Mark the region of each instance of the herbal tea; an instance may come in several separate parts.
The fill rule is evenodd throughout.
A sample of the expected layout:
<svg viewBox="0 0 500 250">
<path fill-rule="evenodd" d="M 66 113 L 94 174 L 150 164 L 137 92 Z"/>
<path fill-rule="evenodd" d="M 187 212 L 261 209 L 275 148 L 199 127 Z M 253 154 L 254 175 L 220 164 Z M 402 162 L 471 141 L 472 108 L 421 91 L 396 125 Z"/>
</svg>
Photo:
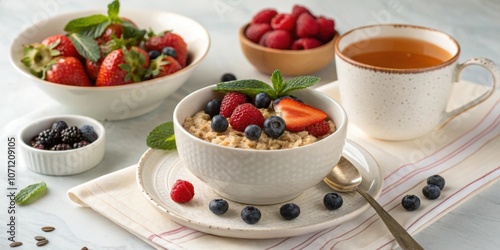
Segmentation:
<svg viewBox="0 0 500 250">
<path fill-rule="evenodd" d="M 425 68 L 438 65 L 448 60 L 452 57 L 450 53 L 438 46 L 428 42 L 411 38 L 395 37 L 383 37 L 364 40 L 354 43 L 346 47 L 343 52 L 346 56 L 358 62 L 369 65 L 386 68 L 401 69 L 406 69 Z"/>
</svg>

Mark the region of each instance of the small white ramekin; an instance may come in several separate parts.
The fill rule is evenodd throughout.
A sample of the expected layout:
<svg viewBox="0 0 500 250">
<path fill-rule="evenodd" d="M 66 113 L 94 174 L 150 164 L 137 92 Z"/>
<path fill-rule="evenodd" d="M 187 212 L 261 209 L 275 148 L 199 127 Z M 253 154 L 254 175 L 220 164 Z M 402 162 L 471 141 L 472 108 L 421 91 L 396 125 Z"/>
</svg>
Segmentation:
<svg viewBox="0 0 500 250">
<path fill-rule="evenodd" d="M 71 115 L 62 115 L 56 116 L 46 117 L 35 121 L 22 128 L 18 136 L 21 156 L 24 161 L 21 165 L 24 165 L 30 170 L 41 174 L 61 176 L 77 174 L 91 169 L 97 165 L 103 158 L 105 150 L 105 130 L 102 124 L 96 120 L 85 116 Z M 75 126 L 80 127 L 84 125 L 89 125 L 93 127 L 98 136 L 97 140 L 82 148 L 60 151 L 55 151 L 33 148 L 30 142 L 38 133 L 46 129 L 51 128 L 52 124 L 57 121 L 65 121 L 70 126 Z"/>
</svg>

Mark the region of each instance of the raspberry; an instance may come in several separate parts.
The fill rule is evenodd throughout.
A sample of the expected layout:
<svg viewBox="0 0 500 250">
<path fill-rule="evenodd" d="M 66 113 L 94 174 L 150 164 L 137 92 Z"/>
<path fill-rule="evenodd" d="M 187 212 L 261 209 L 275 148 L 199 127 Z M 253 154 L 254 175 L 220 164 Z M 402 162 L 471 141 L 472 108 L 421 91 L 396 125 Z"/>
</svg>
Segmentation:
<svg viewBox="0 0 500 250">
<path fill-rule="evenodd" d="M 277 49 L 289 49 L 290 46 L 292 41 L 292 38 L 290 33 L 286 31 L 282 30 L 275 30 L 266 34 L 265 45 L 267 47 Z"/>
<path fill-rule="evenodd" d="M 305 130 L 309 132 L 309 134 L 314 135 L 312 136 L 319 137 L 328 134 L 330 131 L 330 127 L 327 121 L 325 120 L 315 124 L 310 125 L 305 127 Z"/>
<path fill-rule="evenodd" d="M 296 4 L 292 7 L 292 11 L 291 15 L 297 17 L 301 14 L 303 13 L 307 13 L 311 15 L 313 14 L 306 8 L 307 7 L 300 5 Z"/>
<path fill-rule="evenodd" d="M 333 19 L 326 18 L 326 17 L 321 16 L 316 19 L 316 23 L 318 24 L 319 28 L 317 36 L 318 39 L 324 43 L 328 42 L 329 41 L 334 37 L 336 32 L 335 29 L 335 23 Z"/>
<path fill-rule="evenodd" d="M 307 13 L 301 13 L 297 19 L 296 26 L 296 35 L 299 37 L 312 37 L 316 36 L 319 30 L 319 27 L 317 23 L 316 24 L 316 19 L 311 14 Z"/>
<path fill-rule="evenodd" d="M 219 114 L 225 117 L 230 117 L 237 106 L 241 104 L 249 102 L 247 96 L 241 93 L 237 92 L 228 92 L 223 98 L 221 102 Z"/>
<path fill-rule="evenodd" d="M 264 117 L 260 111 L 260 110 L 256 108 L 253 104 L 249 103 L 245 103 L 236 107 L 232 114 L 230 118 L 229 123 L 236 131 L 244 132 L 246 127 L 249 125 L 254 124 L 262 128 L 264 121 Z"/>
<path fill-rule="evenodd" d="M 310 49 L 321 46 L 322 44 L 320 41 L 315 38 L 299 38 L 292 43 L 291 48 L 293 50 L 305 50 Z"/>
<path fill-rule="evenodd" d="M 252 24 L 259 23 L 265 23 L 270 24 L 273 17 L 278 14 L 276 10 L 274 9 L 264 9 L 259 12 L 253 17 L 251 22 Z"/>
<path fill-rule="evenodd" d="M 188 181 L 178 179 L 175 183 L 172 188 L 170 192 L 170 196 L 173 201 L 178 203 L 182 203 L 189 202 L 193 197 L 195 193 L 194 192 L 194 188 L 192 184 Z"/>
<path fill-rule="evenodd" d="M 266 46 L 267 37 L 271 31 L 270 31 L 266 33 L 261 37 L 261 38 L 258 43 L 260 44 L 258 45 L 265 46 Z"/>
<path fill-rule="evenodd" d="M 246 29 L 245 34 L 246 37 L 253 42 L 258 43 L 263 35 L 267 32 L 271 31 L 272 29 L 270 24 L 266 23 L 255 23 L 257 24 L 252 24 Z"/>
<path fill-rule="evenodd" d="M 295 27 L 296 19 L 293 15 L 287 14 L 282 13 L 277 15 L 271 20 L 271 27 L 275 30 L 281 30 L 290 31 L 294 29 Z"/>
</svg>

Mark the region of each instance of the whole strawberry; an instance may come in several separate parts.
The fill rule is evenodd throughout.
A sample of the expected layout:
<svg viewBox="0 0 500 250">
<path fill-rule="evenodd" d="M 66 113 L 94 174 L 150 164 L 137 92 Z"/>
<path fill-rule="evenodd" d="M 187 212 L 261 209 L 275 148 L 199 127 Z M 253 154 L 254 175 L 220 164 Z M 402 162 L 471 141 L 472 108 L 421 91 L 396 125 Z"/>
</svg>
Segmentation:
<svg viewBox="0 0 500 250">
<path fill-rule="evenodd" d="M 170 31 L 167 31 L 160 34 L 151 33 L 147 35 L 151 36 L 146 41 L 144 45 L 145 49 L 148 51 L 154 50 L 158 51 L 162 51 L 166 47 L 171 47 L 175 50 L 176 54 L 175 59 L 179 62 L 182 67 L 185 67 L 187 63 L 187 59 L 188 55 L 187 45 L 182 37 L 179 35 Z"/>
<path fill-rule="evenodd" d="M 189 181 L 183 180 L 177 180 L 172 187 L 170 192 L 170 196 L 173 201 L 178 203 L 182 203 L 189 202 L 194 196 L 194 187 Z"/>
<path fill-rule="evenodd" d="M 160 55 L 160 56 L 151 61 L 150 68 L 149 66 L 148 72 L 145 77 L 152 78 L 157 78 L 169 75 L 174 73 L 182 69 L 182 67 L 177 60 L 170 56 L 168 56 Z"/>
<path fill-rule="evenodd" d="M 30 71 L 34 75 L 41 78 L 43 77 L 43 74 L 46 67 L 53 59 L 59 56 L 65 56 L 74 57 L 79 59 L 83 57 L 78 53 L 72 42 L 67 36 L 63 35 L 55 35 L 46 38 L 40 43 L 36 43 L 25 45 L 23 45 L 23 55 L 22 62 Z"/>
<path fill-rule="evenodd" d="M 236 107 L 229 119 L 229 123 L 233 129 L 238 130 L 236 131 L 244 132 L 247 126 L 254 124 L 255 125 L 262 127 L 265 119 L 260 110 L 256 108 L 253 104 L 249 103 L 245 103 Z"/>
<path fill-rule="evenodd" d="M 96 81 L 96 86 L 111 86 L 127 84 L 144 80 L 150 62 L 148 53 L 138 47 L 133 47 L 129 49 L 122 49 L 114 50 L 105 57 L 101 65 Z"/>
<path fill-rule="evenodd" d="M 78 52 L 74 46 L 72 40 L 71 42 L 70 38 L 64 35 L 56 35 L 48 37 L 42 41 L 42 44 L 47 46 L 52 50 L 53 50 L 57 51 L 59 56 L 68 56 L 75 57 L 80 59 L 82 57 Z"/>
<path fill-rule="evenodd" d="M 100 58 L 98 61 L 94 62 L 88 59 L 85 60 L 85 68 L 87 72 L 89 78 L 93 81 L 95 81 L 97 78 L 102 62 L 104 58 Z"/>
<path fill-rule="evenodd" d="M 83 66 L 79 59 L 72 57 L 60 57 L 53 60 L 47 65 L 45 73 L 45 79 L 48 81 L 61 84 L 77 86 L 92 86 L 91 82 L 87 76 Z"/>
</svg>

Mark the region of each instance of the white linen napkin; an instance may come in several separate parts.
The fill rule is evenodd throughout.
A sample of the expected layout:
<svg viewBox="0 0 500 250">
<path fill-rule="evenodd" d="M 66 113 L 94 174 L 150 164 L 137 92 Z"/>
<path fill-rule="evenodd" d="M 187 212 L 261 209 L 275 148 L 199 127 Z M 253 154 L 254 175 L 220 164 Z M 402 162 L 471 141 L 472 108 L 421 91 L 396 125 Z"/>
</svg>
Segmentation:
<svg viewBox="0 0 500 250">
<path fill-rule="evenodd" d="M 348 138 L 362 146 L 373 155 L 380 165 L 384 178 L 384 186 L 378 201 L 410 234 L 415 234 L 443 216 L 484 188 L 498 179 L 500 173 L 498 148 L 500 148 L 500 95 L 497 91 L 490 99 L 458 117 L 443 128 L 415 140 L 396 142 L 381 141 L 366 136 L 354 126 L 350 125 Z M 151 205 L 141 193 L 136 182 L 136 166 L 134 165 L 75 187 L 68 191 L 69 198 L 80 205 L 91 208 L 124 228 L 157 249 L 302 249 L 306 248 L 319 249 L 390 249 L 398 245 L 374 210 L 370 208 L 355 219 L 321 231 L 294 237 L 259 240 L 228 238 L 205 234 L 173 222 Z M 421 193 L 427 177 L 434 174 L 441 174 L 446 180 L 446 186 L 437 200 L 426 200 Z M 453 96 L 454 105 L 470 99 L 471 93 L 480 93 L 485 88 L 474 84 L 463 83 L 460 87 L 460 93 Z M 420 208 L 411 212 L 407 211 L 400 205 L 402 197 L 407 194 L 418 194 L 422 203 Z M 334 98 L 338 98 L 335 88 L 321 88 Z"/>
</svg>

